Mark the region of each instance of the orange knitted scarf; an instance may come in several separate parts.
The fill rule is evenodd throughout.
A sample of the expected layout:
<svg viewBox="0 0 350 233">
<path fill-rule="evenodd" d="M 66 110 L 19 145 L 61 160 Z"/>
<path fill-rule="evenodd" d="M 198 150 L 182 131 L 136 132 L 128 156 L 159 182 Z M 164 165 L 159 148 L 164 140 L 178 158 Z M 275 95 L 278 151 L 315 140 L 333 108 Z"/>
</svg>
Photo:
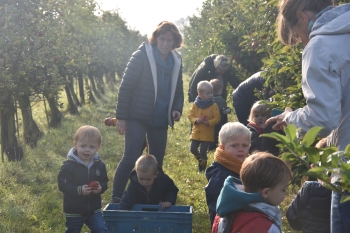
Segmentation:
<svg viewBox="0 0 350 233">
<path fill-rule="evenodd" d="M 229 170 L 238 174 L 240 174 L 240 170 L 243 162 L 244 160 L 240 161 L 242 160 L 237 159 L 222 149 L 221 149 L 218 147 L 215 152 L 214 155 L 214 160 L 222 165 Z"/>
</svg>

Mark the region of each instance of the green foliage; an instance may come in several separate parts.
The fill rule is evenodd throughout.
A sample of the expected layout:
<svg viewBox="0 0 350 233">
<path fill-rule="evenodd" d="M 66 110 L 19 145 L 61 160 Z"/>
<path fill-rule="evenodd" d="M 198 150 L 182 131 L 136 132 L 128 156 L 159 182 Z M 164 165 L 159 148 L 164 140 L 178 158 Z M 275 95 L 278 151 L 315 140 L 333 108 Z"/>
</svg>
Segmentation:
<svg viewBox="0 0 350 233">
<path fill-rule="evenodd" d="M 313 127 L 306 133 L 302 139 L 296 137 L 297 133 L 297 128 L 293 125 L 288 125 L 285 129 L 285 136 L 279 134 L 274 132 L 269 134 L 263 134 L 260 136 L 272 138 L 278 140 L 281 144 L 279 145 L 283 152 L 281 156 L 282 159 L 290 163 L 293 176 L 292 184 L 301 186 L 301 182 L 304 176 L 309 176 L 323 181 L 324 186 L 334 191 L 344 195 L 342 201 L 346 201 L 350 200 L 349 196 L 345 191 L 350 191 L 350 143 L 344 151 L 340 151 L 335 147 L 317 148 L 313 145 L 316 139 L 318 134 L 322 129 L 322 127 Z M 335 178 L 340 178 L 339 184 L 332 183 L 331 176 Z"/>
<path fill-rule="evenodd" d="M 97 12 L 99 6 L 92 0 L 61 0 L 49 1 L 27 0 L 18 0 L 14 1 L 0 1 L 0 108 L 7 108 L 10 102 L 5 99 L 12 98 L 16 107 L 16 100 L 30 100 L 29 106 L 24 106 L 21 110 L 26 110 L 31 117 L 31 107 L 43 101 L 43 96 L 57 100 L 61 97 L 59 95 L 65 85 L 74 81 L 73 78 L 77 77 L 78 72 L 84 75 L 89 71 L 94 72 L 99 71 L 111 75 L 115 81 L 115 73 L 122 74 L 131 55 L 145 38 L 137 31 L 133 31 L 128 29 L 124 20 L 116 12 Z M 31 128 L 28 122 L 35 125 L 30 119 L 23 123 L 25 128 Z M 4 137 L 17 137 L 14 135 L 2 135 Z M 58 107 L 63 107 L 62 103 L 57 103 Z M 4 120 L 2 124 L 10 124 Z M 28 138 L 27 132 L 23 137 Z M 5 148 L 10 145 L 1 145 Z M 56 111 L 51 109 L 51 113 Z"/>
<path fill-rule="evenodd" d="M 97 5 L 92 1 L 79 0 L 73 1 L 58 0 L 54 1 L 21 0 L 17 1 L 3 1 L 0 5 L 0 29 L 1 33 L 0 44 L 0 64 L 2 68 L 0 74 L 0 84 L 1 95 L 9 94 L 15 96 L 21 95 L 34 96 L 44 93 L 57 95 L 67 81 L 66 76 L 71 75 L 75 77 L 77 70 L 87 74 L 89 64 L 94 64 L 94 67 L 103 67 L 110 71 L 124 70 L 127 62 L 132 53 L 145 38 L 136 31 L 127 30 L 126 23 L 116 12 L 103 12 L 102 17 L 96 15 Z"/>
<path fill-rule="evenodd" d="M 184 27 L 185 46 L 183 50 L 185 66 L 185 71 L 192 73 L 204 57 L 214 53 L 219 54 L 224 54 L 234 60 L 233 65 L 236 67 L 238 76 L 243 80 L 260 69 L 262 65 L 261 58 L 264 57 L 264 52 L 260 50 L 260 46 L 256 39 L 262 37 L 262 40 L 268 40 L 265 31 L 260 31 L 262 19 L 253 17 L 250 13 L 256 11 L 259 5 L 256 1 L 225 1 L 219 0 L 211 1 L 207 0 L 204 4 L 200 13 L 200 17 L 194 16 L 190 18 L 190 25 Z M 271 13 L 269 7 L 259 9 L 264 9 L 264 13 Z M 258 43 L 253 46 L 254 42 Z"/>
<path fill-rule="evenodd" d="M 236 73 L 240 80 L 244 80 L 259 70 L 266 70 L 266 86 L 274 86 L 277 93 L 271 98 L 273 107 L 281 109 L 288 107 L 294 109 L 299 108 L 305 105 L 305 101 L 301 87 L 301 66 L 302 52 L 303 48 L 301 44 L 292 47 L 282 45 L 277 38 L 276 31 L 276 20 L 278 13 L 278 0 L 239 0 L 235 1 L 221 0 L 208 0 L 204 2 L 199 16 L 194 16 L 189 19 L 190 23 L 184 29 L 185 46 L 183 52 L 186 72 L 192 73 L 204 58 L 213 53 L 224 54 L 233 60 L 232 64 L 236 69 Z M 347 0 L 345 1 L 335 1 L 336 5 L 350 2 Z"/>
</svg>

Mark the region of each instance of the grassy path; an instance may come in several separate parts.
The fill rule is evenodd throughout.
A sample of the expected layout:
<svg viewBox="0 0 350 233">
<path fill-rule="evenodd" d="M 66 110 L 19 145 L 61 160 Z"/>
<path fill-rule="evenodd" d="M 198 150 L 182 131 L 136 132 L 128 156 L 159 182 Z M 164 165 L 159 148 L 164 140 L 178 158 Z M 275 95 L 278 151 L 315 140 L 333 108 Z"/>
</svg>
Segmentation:
<svg viewBox="0 0 350 233">
<path fill-rule="evenodd" d="M 116 128 L 104 126 L 103 120 L 107 117 L 114 117 L 117 90 L 110 88 L 104 96 L 100 99 L 96 105 L 86 105 L 79 109 L 80 115 L 65 115 L 61 128 L 48 130 L 43 106 L 39 104 L 33 109 L 34 116 L 40 128 L 46 135 L 38 142 L 37 148 L 32 149 L 25 147 L 25 158 L 19 163 L 0 163 L 0 232 L 31 233 L 63 232 L 65 227 L 62 211 L 62 202 L 63 196 L 57 188 L 57 175 L 61 165 L 73 143 L 73 136 L 77 128 L 84 124 L 88 124 L 98 127 L 103 135 L 102 144 L 99 153 L 106 164 L 110 181 L 108 190 L 103 196 L 103 206 L 109 203 L 111 195 L 111 189 L 114 172 L 123 153 L 124 138 L 117 134 Z M 174 129 L 169 129 L 167 149 L 164 164 L 164 171 L 173 178 L 180 191 L 179 192 L 177 204 L 193 206 L 193 233 L 206 233 L 210 232 L 208 212 L 205 200 L 204 187 L 207 182 L 203 173 L 197 173 L 197 165 L 189 150 L 189 123 L 187 116 L 190 107 L 185 93 L 185 104 L 181 120 L 177 122 Z M 289 204 L 295 192 L 291 192 L 287 199 L 282 203 L 281 208 L 283 212 Z M 284 219 L 283 232 L 297 232 L 291 230 Z M 184 86 L 187 90 L 189 76 L 184 76 Z M 211 152 L 208 156 L 210 165 L 214 157 Z M 231 113 L 229 120 L 235 120 L 235 115 Z M 83 228 L 83 232 L 88 232 L 87 228 Z"/>
</svg>

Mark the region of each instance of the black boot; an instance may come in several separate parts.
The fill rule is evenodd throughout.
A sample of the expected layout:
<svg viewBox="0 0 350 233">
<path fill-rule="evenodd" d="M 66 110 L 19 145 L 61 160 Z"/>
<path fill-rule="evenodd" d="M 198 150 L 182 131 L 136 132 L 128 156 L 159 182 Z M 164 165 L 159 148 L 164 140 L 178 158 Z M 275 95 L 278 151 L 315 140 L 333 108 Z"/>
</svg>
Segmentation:
<svg viewBox="0 0 350 233">
<path fill-rule="evenodd" d="M 199 160 L 198 165 L 198 171 L 200 172 L 204 172 L 207 166 L 207 160 Z"/>
</svg>

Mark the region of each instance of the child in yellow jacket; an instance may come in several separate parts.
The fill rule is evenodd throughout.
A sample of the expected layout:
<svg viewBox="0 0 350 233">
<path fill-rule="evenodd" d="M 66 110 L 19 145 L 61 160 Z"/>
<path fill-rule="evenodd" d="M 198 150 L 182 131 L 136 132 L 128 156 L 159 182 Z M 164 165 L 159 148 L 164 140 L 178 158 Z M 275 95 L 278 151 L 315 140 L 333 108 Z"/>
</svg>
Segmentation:
<svg viewBox="0 0 350 233">
<path fill-rule="evenodd" d="M 199 172 L 205 171 L 207 164 L 207 151 L 208 147 L 211 143 L 215 141 L 214 134 L 215 125 L 220 122 L 220 112 L 217 105 L 214 101 L 213 94 L 213 88 L 210 82 L 206 81 L 202 81 L 198 83 L 197 88 L 198 95 L 195 100 L 190 111 L 188 118 L 192 122 L 192 127 L 190 151 L 195 157 L 198 161 L 198 168 Z"/>
</svg>

